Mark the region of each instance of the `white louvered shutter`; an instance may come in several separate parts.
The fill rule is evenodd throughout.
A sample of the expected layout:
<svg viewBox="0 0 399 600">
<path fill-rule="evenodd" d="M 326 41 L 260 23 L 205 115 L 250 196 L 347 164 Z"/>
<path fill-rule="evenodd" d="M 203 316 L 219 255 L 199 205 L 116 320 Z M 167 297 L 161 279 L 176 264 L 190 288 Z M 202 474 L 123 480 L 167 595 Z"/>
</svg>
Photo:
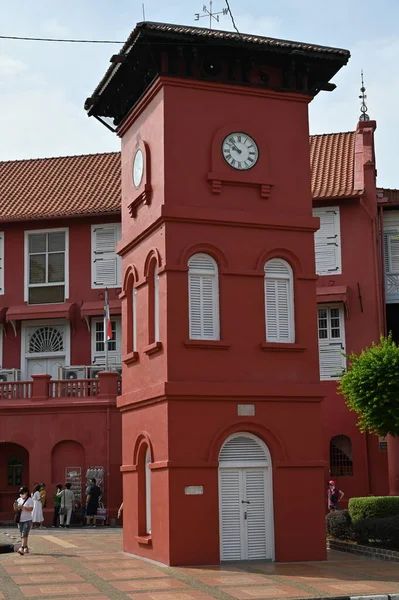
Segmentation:
<svg viewBox="0 0 399 600">
<path fill-rule="evenodd" d="M 324 306 L 318 309 L 319 353 L 320 380 L 329 380 L 338 379 L 342 374 L 346 366 L 346 359 L 344 355 L 345 350 L 344 339 L 344 323 L 343 308 L 336 306 Z"/>
<path fill-rule="evenodd" d="M 386 290 L 387 302 L 399 302 L 399 230 L 397 231 L 384 231 L 384 260 L 386 284 Z"/>
<path fill-rule="evenodd" d="M 111 224 L 102 226 L 93 226 L 92 231 L 92 285 L 94 288 L 117 287 L 121 285 L 121 259 L 116 252 L 116 245 L 120 238 L 121 233 L 120 224 Z"/>
<path fill-rule="evenodd" d="M 265 489 L 266 483 L 266 469 L 258 468 L 254 469 L 244 469 L 245 489 L 245 498 L 248 503 L 246 509 L 247 516 L 246 520 L 247 530 L 247 559 L 252 560 L 263 559 L 267 558 L 266 523 Z"/>
<path fill-rule="evenodd" d="M 241 560 L 242 556 L 242 532 L 241 519 L 242 507 L 240 493 L 240 469 L 220 469 L 219 473 L 220 515 L 221 561 L 230 561 Z"/>
<path fill-rule="evenodd" d="M 147 534 L 151 533 L 152 522 L 151 517 L 151 471 L 149 467 L 151 460 L 150 453 L 148 449 L 147 449 L 145 457 L 145 479 L 146 501 L 146 530 Z"/>
<path fill-rule="evenodd" d="M 265 302 L 266 324 L 266 341 L 271 342 L 291 343 L 295 341 L 294 318 L 294 309 L 293 288 L 292 271 L 288 263 L 280 259 L 272 259 L 265 264 Z"/>
<path fill-rule="evenodd" d="M 243 463 L 243 466 L 247 466 L 249 462 L 252 463 L 262 463 L 267 464 L 267 456 L 263 447 L 252 437 L 241 435 L 237 435 L 226 441 L 220 452 L 219 459 L 219 464 L 232 463 Z"/>
<path fill-rule="evenodd" d="M 5 265 L 4 254 L 4 232 L 0 232 L 0 295 L 4 294 L 4 288 L 5 282 L 4 269 Z"/>
<path fill-rule="evenodd" d="M 316 273 L 320 275 L 332 275 L 341 273 L 341 249 L 340 226 L 340 216 L 339 207 L 333 207 L 326 209 L 313 208 L 313 216 L 320 218 L 320 229 L 316 231 L 314 236 L 315 242 Z"/>
<path fill-rule="evenodd" d="M 218 275 L 217 266 L 213 258 L 205 254 L 196 254 L 190 258 L 188 265 L 189 267 L 189 274 L 188 278 L 189 286 L 189 323 L 190 339 L 202 339 L 215 340 L 219 339 L 219 309 L 218 286 Z"/>
</svg>

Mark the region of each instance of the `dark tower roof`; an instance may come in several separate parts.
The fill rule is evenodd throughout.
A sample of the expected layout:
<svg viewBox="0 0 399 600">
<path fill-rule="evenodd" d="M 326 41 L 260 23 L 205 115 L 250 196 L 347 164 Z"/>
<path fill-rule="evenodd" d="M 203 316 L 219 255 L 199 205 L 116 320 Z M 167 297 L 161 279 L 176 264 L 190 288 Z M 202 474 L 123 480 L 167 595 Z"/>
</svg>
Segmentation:
<svg viewBox="0 0 399 600">
<path fill-rule="evenodd" d="M 336 87 L 328 82 L 348 60 L 350 55 L 348 50 L 245 34 L 161 23 L 143 22 L 137 24 L 119 53 L 111 58 L 111 65 L 91 96 L 85 103 L 85 108 L 89 116 L 95 116 L 112 129 L 117 128 L 147 89 L 158 76 L 169 76 L 213 81 L 235 85 L 243 85 L 284 92 L 296 92 L 312 97 L 322 90 L 331 91 Z M 276 79 L 276 69 L 281 75 Z M 272 74 L 268 70 L 275 70 Z"/>
</svg>

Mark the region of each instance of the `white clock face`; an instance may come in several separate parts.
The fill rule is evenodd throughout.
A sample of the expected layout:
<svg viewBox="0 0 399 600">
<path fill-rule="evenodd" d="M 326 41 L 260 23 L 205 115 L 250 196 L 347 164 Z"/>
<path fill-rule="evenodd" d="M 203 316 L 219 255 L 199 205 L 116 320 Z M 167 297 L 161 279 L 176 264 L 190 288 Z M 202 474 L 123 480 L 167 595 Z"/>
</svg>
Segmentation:
<svg viewBox="0 0 399 600">
<path fill-rule="evenodd" d="M 226 136 L 222 144 L 222 153 L 225 160 L 232 168 L 239 170 L 248 170 L 254 167 L 258 160 L 259 156 L 259 152 L 258 147 L 254 139 L 245 133 L 239 132 L 235 132 Z"/>
<path fill-rule="evenodd" d="M 142 180 L 144 169 L 144 159 L 142 150 L 138 149 L 135 155 L 133 163 L 133 182 L 136 189 L 140 184 Z"/>
</svg>

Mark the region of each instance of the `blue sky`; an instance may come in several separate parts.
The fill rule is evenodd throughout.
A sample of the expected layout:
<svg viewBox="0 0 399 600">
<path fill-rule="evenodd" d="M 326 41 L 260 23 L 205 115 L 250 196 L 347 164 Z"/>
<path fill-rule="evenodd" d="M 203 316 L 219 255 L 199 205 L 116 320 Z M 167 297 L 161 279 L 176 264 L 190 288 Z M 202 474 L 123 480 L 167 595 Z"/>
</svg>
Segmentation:
<svg viewBox="0 0 399 600">
<path fill-rule="evenodd" d="M 381 0 L 377 3 L 367 0 L 280 0 L 276 2 L 257 0 L 229 0 L 239 30 L 243 32 L 347 48 L 353 54 L 349 64 L 334 78 L 338 88 L 332 93 L 320 93 L 311 104 L 310 113 L 311 133 L 354 130 L 360 113 L 359 108 L 360 69 L 364 69 L 370 117 L 377 120 L 376 144 L 377 150 L 378 184 L 387 187 L 399 187 L 399 177 L 395 141 L 399 130 L 399 71 L 397 67 L 399 56 L 399 0 Z M 112 151 L 119 149 L 119 139 L 93 119 L 88 119 L 83 108 L 84 99 L 90 95 L 109 64 L 109 57 L 120 49 L 119 45 L 60 44 L 0 40 L 0 160 Z M 63 2 L 58 0 L 18 1 L 0 0 L 0 35 L 125 40 L 137 21 L 142 21 L 142 0 L 78 0 Z M 145 0 L 146 20 L 196 25 L 194 14 L 201 11 L 204 0 Z M 232 29 L 229 17 L 222 17 L 218 28 Z M 214 10 L 225 8 L 224 0 L 214 0 Z"/>
</svg>

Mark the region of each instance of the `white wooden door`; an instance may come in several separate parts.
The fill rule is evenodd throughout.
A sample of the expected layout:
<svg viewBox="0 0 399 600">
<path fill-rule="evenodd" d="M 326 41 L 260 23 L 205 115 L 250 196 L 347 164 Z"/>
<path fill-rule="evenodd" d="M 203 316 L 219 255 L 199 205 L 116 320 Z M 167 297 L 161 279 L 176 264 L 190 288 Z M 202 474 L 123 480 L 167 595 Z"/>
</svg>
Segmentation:
<svg viewBox="0 0 399 600">
<path fill-rule="evenodd" d="M 266 522 L 267 518 L 266 499 L 267 495 L 266 482 L 267 468 L 220 468 L 220 511 L 221 561 L 272 559 L 268 554 L 268 534 Z"/>
<path fill-rule="evenodd" d="M 52 376 L 52 379 L 58 379 L 62 378 L 61 367 L 65 366 L 65 357 L 48 357 L 42 358 L 36 357 L 38 358 L 31 358 L 27 360 L 28 366 L 28 376 L 30 379 L 33 374 L 48 374 Z"/>
</svg>

